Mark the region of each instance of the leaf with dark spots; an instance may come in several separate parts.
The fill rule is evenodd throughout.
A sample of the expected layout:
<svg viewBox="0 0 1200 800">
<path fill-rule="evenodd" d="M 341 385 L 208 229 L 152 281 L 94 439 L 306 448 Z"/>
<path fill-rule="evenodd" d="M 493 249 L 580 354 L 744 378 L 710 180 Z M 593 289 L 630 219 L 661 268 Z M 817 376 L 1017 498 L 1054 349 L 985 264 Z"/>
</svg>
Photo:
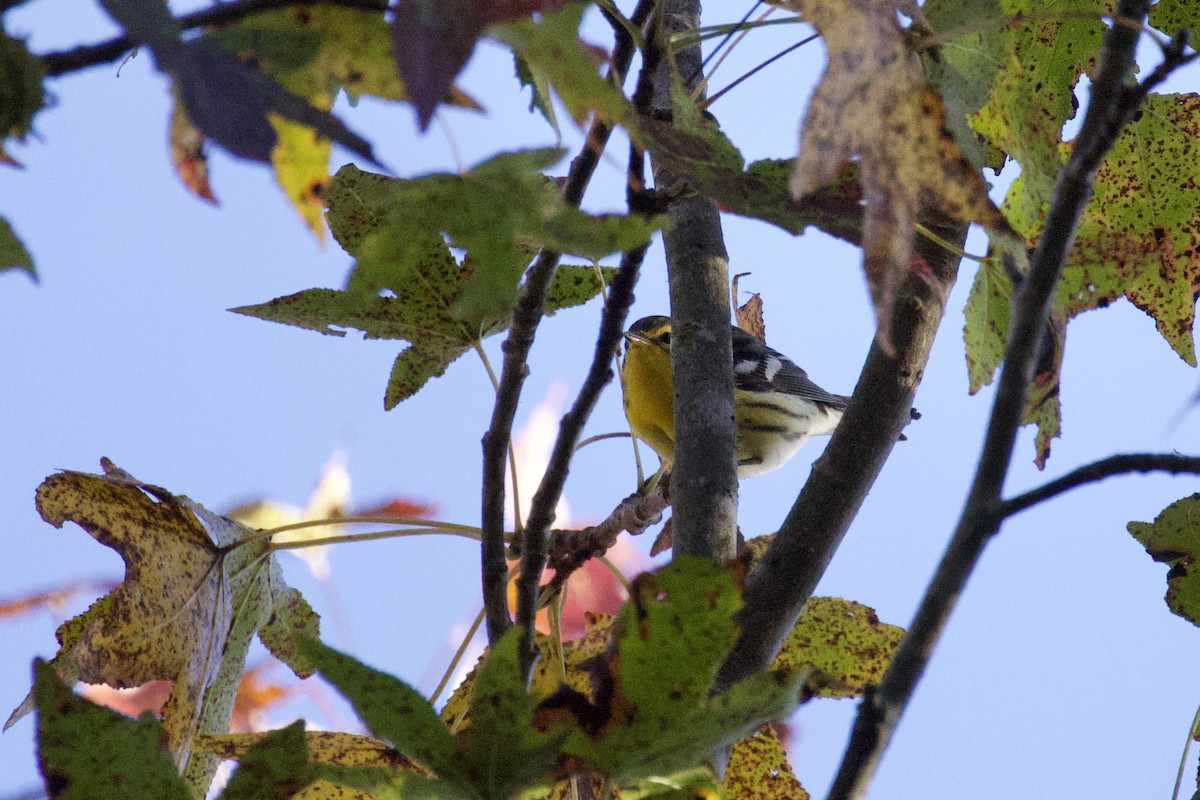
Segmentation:
<svg viewBox="0 0 1200 800">
<path fill-rule="evenodd" d="M 205 145 L 205 135 L 191 120 L 180 101 L 177 88 L 173 86 L 173 106 L 170 121 L 169 132 L 170 154 L 177 173 L 186 188 L 199 198 L 215 205 L 218 201 L 213 193 L 209 179 L 208 162 Z"/>
<path fill-rule="evenodd" d="M 1200 625 L 1200 575 L 1197 571 L 1197 560 L 1200 555 L 1200 494 L 1194 494 L 1173 503 L 1161 512 L 1152 523 L 1130 522 L 1127 529 L 1147 550 L 1154 560 L 1167 564 L 1170 568 L 1167 577 L 1168 588 L 1165 599 L 1171 611 L 1196 625 Z"/>
<path fill-rule="evenodd" d="M 732 749 L 722 783 L 724 800 L 759 800 L 764 797 L 773 800 L 808 800 L 810 795 L 800 784 L 787 758 L 787 753 L 773 724 L 766 723 L 753 733 L 739 741 Z"/>
<path fill-rule="evenodd" d="M 374 734 L 388 741 L 401 753 L 431 770 L 442 780 L 465 787 L 470 785 L 456 740 L 421 693 L 398 679 L 367 666 L 347 655 L 327 647 L 315 639 L 301 638 L 300 649 L 314 664 L 323 677 L 337 688 L 354 707 L 358 715 Z"/>
<path fill-rule="evenodd" d="M 1105 307 L 1123 296 L 1152 317 L 1160 334 L 1187 364 L 1196 365 L 1194 338 L 1195 300 L 1200 285 L 1200 129 L 1200 94 L 1148 96 L 1141 116 L 1127 126 L 1098 169 L 1092 197 L 1083 212 L 1072 249 L 1068 255 L 1053 299 L 1053 326 L 1026 403 L 1022 422 L 1037 424 L 1036 464 L 1045 466 L 1051 440 L 1060 434 L 1061 424 L 1058 381 L 1064 354 L 1066 322 L 1085 311 Z M 997 266 L 983 266 L 978 274 L 967 305 L 966 350 L 972 392 L 990 381 L 1001 360 L 1008 332 L 1011 279 Z M 1004 209 L 1023 225 L 1037 221 L 1029 231 L 1029 247 L 1037 245 L 1044 206 L 1030 208 L 1037 201 L 1024 173 L 1011 184 Z"/>
<path fill-rule="evenodd" d="M 282 628 L 316 633 L 317 618 L 295 590 L 287 586 L 266 538 L 165 489 L 140 482 L 105 460 L 105 475 L 67 472 L 48 477 L 37 490 L 37 507 L 44 519 L 57 527 L 73 520 L 101 543 L 118 551 L 127 566 L 123 583 L 57 631 L 61 647 L 51 663 L 63 678 L 130 688 L 156 679 L 174 682 L 162 717 L 168 744 L 189 785 L 207 787 L 218 762 L 212 757 L 190 753 L 194 736 L 227 731 L 247 652 L 254 633 L 273 630 L 263 641 L 279 640 Z M 283 648 L 274 651 L 302 675 L 306 665 Z M 10 726 L 31 707 L 28 699 L 5 724 Z"/>
<path fill-rule="evenodd" d="M 819 696 L 842 698 L 860 696 L 868 687 L 878 683 L 900 643 L 904 630 L 898 626 L 882 623 L 871 608 L 851 601 L 827 597 L 813 597 L 805 606 L 800 618 L 790 632 L 772 665 L 774 669 L 813 667 L 829 679 L 818 692 Z"/>
<path fill-rule="evenodd" d="M 798 701 L 801 674 L 775 672 L 760 674 L 715 697 L 707 694 L 716 669 L 737 635 L 731 618 L 740 603 L 731 571 L 714 566 L 705 559 L 682 556 L 656 573 L 640 575 L 633 583 L 630 598 L 614 623 L 612 649 L 594 663 L 591 697 L 578 692 L 571 702 L 562 694 L 551 696 L 540 710 L 550 723 L 562 724 L 563 716 L 575 719 L 577 726 L 564 746 L 565 752 L 619 780 L 632 780 L 651 775 L 664 775 L 697 764 L 714 747 L 733 742 L 768 719 L 786 714 Z"/>
<path fill-rule="evenodd" d="M 168 749 L 163 746 L 164 734 L 162 726 L 150 715 L 134 720 L 74 694 L 52 665 L 40 660 L 35 661 L 33 698 L 37 709 L 37 746 L 39 767 L 50 795 L 58 800 L 89 800 L 99 796 L 98 787 L 103 787 L 104 800 L 141 800 L 152 797 L 168 800 L 190 800 L 193 796 L 181 779 Z"/>
<path fill-rule="evenodd" d="M 487 787 L 487 796 L 508 797 L 522 787 L 545 780 L 552 772 L 564 734 L 542 733 L 533 726 L 533 713 L 538 698 L 529 693 L 521 674 L 518 655 L 519 631 L 513 627 L 489 651 L 474 679 L 468 713 L 470 724 L 461 733 L 459 739 L 463 760 L 476 786 Z"/>
<path fill-rule="evenodd" d="M 310 761 L 306 741 L 303 720 L 297 720 L 286 727 L 268 732 L 260 738 L 241 755 L 238 767 L 230 777 L 221 797 L 227 800 L 286 800 L 313 782 L 317 776 L 316 768 Z"/>
<path fill-rule="evenodd" d="M 366 339 L 391 339 L 409 342 L 410 346 L 399 354 L 393 366 L 385 394 L 384 406 L 389 410 L 421 389 L 431 379 L 443 375 L 448 366 L 485 338 L 507 329 L 511 318 L 486 319 L 476 325 L 465 322 L 451 313 L 472 274 L 471 263 L 458 264 L 443 240 L 431 240 L 426 253 L 415 259 L 406 275 L 397 270 L 386 280 L 390 296 L 381 296 L 376 292 L 311 289 L 262 304 L 231 309 L 236 313 L 316 331 L 327 335 L 344 336 L 344 328 L 360 329 Z M 552 282 L 547 304 L 548 312 L 581 304 L 600 294 L 601 285 L 593 267 L 560 265 Z M 607 283 L 614 271 L 608 267 L 603 274 Z"/>
</svg>

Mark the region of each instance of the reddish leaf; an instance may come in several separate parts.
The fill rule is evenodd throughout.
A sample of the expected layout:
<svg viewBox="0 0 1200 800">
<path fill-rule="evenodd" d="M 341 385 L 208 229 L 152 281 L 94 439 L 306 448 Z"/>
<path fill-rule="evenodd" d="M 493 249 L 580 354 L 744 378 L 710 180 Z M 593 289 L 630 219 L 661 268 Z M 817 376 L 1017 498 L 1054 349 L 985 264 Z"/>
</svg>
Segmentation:
<svg viewBox="0 0 1200 800">
<path fill-rule="evenodd" d="M 454 81 L 471 56 L 477 39 L 487 26 L 520 18 L 534 13 L 557 10 L 565 5 L 565 0 L 401 0 L 396 7 L 392 29 L 394 57 L 409 98 L 416 108 L 420 130 L 426 129 L 438 105 L 447 99 Z"/>
<path fill-rule="evenodd" d="M 171 157 L 180 178 L 186 187 L 193 193 L 202 199 L 215 204 L 218 202 L 212 191 L 208 175 L 208 166 L 203 132 L 192 123 L 182 105 L 177 99 L 171 114 L 169 138 Z"/>
<path fill-rule="evenodd" d="M 372 507 L 356 510 L 352 515 L 357 516 L 363 516 L 400 518 L 421 518 L 430 517 L 438 508 L 432 503 L 427 503 L 401 498 L 394 498 Z"/>
<path fill-rule="evenodd" d="M 403 0 L 397 5 L 392 26 L 393 50 L 398 69 L 410 99 L 416 108 L 420 130 L 426 129 L 436 108 L 446 97 L 455 79 L 473 52 L 476 40 L 487 24 L 481 9 L 473 0 Z"/>
</svg>

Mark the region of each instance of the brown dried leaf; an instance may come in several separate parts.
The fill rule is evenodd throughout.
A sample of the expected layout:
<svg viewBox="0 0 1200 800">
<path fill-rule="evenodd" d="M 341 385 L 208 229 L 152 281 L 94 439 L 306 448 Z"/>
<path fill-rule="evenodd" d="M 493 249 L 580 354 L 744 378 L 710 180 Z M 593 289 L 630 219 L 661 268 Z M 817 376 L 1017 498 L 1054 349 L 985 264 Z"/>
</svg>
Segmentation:
<svg viewBox="0 0 1200 800">
<path fill-rule="evenodd" d="M 177 173 L 187 189 L 200 198 L 214 204 L 219 204 L 210 186 L 204 133 L 194 125 L 179 99 L 178 90 L 173 90 L 174 100 L 170 119 L 169 134 L 170 154 Z"/>
<path fill-rule="evenodd" d="M 864 224 L 864 267 L 876 310 L 880 343 L 887 345 L 895 293 L 911 263 L 913 227 L 924 210 L 934 210 L 962 221 L 976 222 L 1003 239 L 1014 239 L 1007 221 L 987 196 L 987 185 L 954 140 L 946 126 L 945 109 L 938 93 L 925 82 L 921 66 L 896 19 L 896 0 L 864 0 L 855 4 L 834 0 L 798 0 L 805 17 L 820 31 L 828 51 L 828 64 L 810 102 L 801 132 L 801 147 L 789 188 L 800 199 L 833 179 L 848 160 L 859 158 L 866 206 Z"/>
<path fill-rule="evenodd" d="M 763 302 L 761 296 L 756 293 L 752 293 L 750 298 L 745 304 L 737 305 L 739 278 L 748 276 L 751 273 L 741 273 L 734 276 L 732 280 L 732 301 L 735 308 L 735 319 L 738 327 L 754 336 L 758 341 L 765 344 L 766 340 L 765 331 L 765 323 L 763 317 Z"/>
</svg>

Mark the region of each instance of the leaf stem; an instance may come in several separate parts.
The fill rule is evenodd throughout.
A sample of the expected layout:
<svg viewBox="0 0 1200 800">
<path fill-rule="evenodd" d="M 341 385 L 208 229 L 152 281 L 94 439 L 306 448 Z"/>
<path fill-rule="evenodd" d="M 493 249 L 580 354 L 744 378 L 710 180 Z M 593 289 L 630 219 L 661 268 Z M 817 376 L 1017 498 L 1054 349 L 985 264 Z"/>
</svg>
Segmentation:
<svg viewBox="0 0 1200 800">
<path fill-rule="evenodd" d="M 484 619 L 485 615 L 484 611 L 481 607 L 460 643 L 429 699 L 431 705 L 435 705 L 457 668 Z"/>
</svg>

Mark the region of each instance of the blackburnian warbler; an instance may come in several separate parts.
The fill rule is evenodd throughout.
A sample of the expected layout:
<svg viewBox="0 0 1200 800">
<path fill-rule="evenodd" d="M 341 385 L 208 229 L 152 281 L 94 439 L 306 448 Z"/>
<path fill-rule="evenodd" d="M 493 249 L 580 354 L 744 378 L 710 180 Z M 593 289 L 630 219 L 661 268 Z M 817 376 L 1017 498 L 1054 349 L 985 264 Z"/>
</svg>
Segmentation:
<svg viewBox="0 0 1200 800">
<path fill-rule="evenodd" d="M 809 379 L 805 371 L 781 353 L 769 347 L 736 326 L 731 330 L 738 470 L 739 478 L 777 469 L 795 454 L 808 436 L 832 433 L 841 418 L 847 401 L 822 389 Z M 664 316 L 649 316 L 636 321 L 625 334 L 626 346 L 621 368 L 625 412 L 633 434 L 654 449 L 663 462 L 659 474 L 671 468 L 674 460 L 674 418 L 671 357 L 671 319 Z"/>
</svg>

